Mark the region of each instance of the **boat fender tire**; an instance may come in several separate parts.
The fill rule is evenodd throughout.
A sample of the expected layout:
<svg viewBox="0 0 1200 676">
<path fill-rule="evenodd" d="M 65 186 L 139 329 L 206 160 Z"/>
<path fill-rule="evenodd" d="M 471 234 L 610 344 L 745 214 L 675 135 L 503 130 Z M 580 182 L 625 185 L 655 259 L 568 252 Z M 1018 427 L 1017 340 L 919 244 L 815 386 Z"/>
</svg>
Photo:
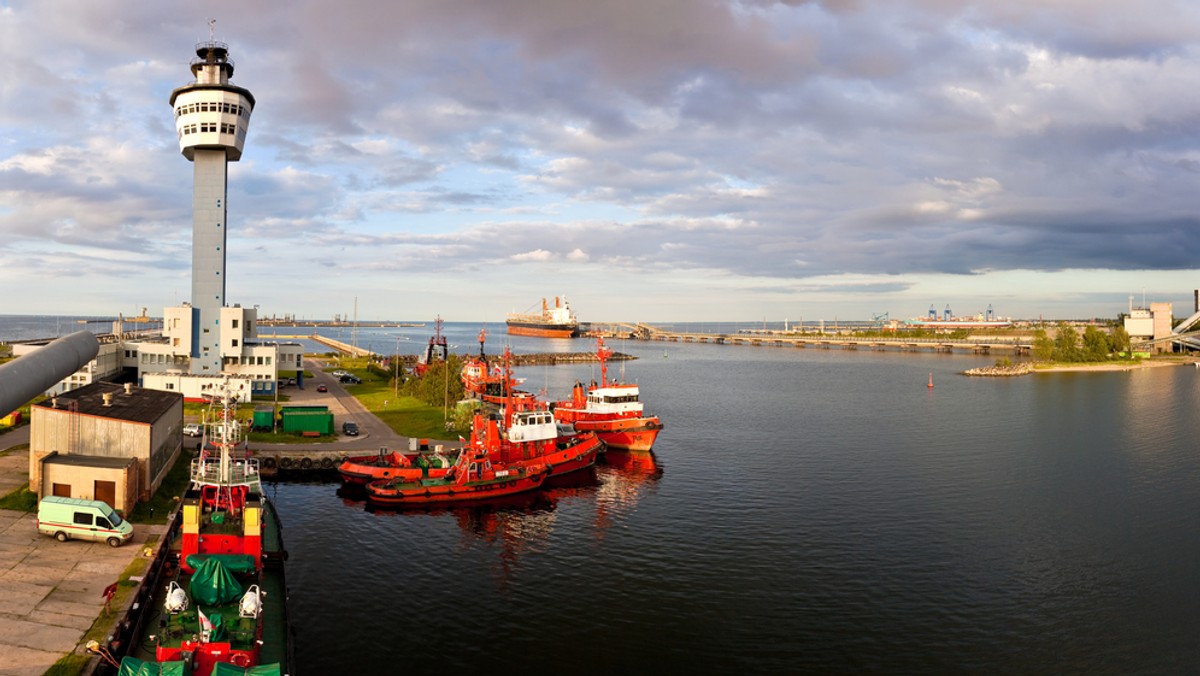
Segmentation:
<svg viewBox="0 0 1200 676">
<path fill-rule="evenodd" d="M 334 462 L 332 458 L 326 457 L 321 459 L 320 463 L 322 468 L 327 470 L 334 468 Z"/>
<path fill-rule="evenodd" d="M 300 461 L 300 465 L 301 469 L 307 470 L 312 468 L 313 463 L 312 459 L 306 457 Z"/>
<path fill-rule="evenodd" d="M 646 429 L 651 430 L 653 430 L 657 428 L 657 423 L 651 421 L 646 424 Z"/>
<path fill-rule="evenodd" d="M 267 469 L 274 469 L 276 466 L 276 460 L 273 456 L 269 456 L 264 458 L 262 462 L 263 467 Z"/>
<path fill-rule="evenodd" d="M 282 469 L 290 469 L 293 465 L 293 460 L 289 457 L 284 457 L 279 460 L 279 467 Z"/>
<path fill-rule="evenodd" d="M 430 490 L 426 488 L 425 493 L 425 497 L 427 498 L 431 497 L 432 494 Z"/>
</svg>

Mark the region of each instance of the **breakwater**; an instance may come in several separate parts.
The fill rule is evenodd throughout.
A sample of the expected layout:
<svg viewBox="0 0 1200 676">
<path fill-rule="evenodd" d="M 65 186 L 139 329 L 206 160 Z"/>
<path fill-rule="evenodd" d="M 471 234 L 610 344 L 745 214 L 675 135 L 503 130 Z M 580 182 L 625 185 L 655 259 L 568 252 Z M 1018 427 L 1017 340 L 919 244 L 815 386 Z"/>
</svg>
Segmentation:
<svg viewBox="0 0 1200 676">
<path fill-rule="evenodd" d="M 1027 337 L 970 336 L 958 338 L 933 338 L 860 336 L 852 334 L 800 334 L 768 331 L 737 333 L 685 333 L 654 331 L 640 339 L 652 341 L 736 345 L 855 350 L 864 349 L 881 351 L 892 350 L 911 352 L 970 352 L 976 354 L 988 354 L 993 351 L 1011 352 L 1020 355 L 1032 352 L 1032 340 Z"/>
</svg>

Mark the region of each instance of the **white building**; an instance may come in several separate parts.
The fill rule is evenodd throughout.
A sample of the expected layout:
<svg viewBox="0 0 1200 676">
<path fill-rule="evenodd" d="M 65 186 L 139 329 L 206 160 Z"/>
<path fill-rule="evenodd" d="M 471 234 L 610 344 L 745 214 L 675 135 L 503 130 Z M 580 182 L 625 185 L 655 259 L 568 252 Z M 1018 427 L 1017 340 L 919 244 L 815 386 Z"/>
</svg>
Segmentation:
<svg viewBox="0 0 1200 676">
<path fill-rule="evenodd" d="M 1166 338 L 1172 335 L 1173 314 L 1171 303 L 1150 303 L 1150 308 L 1130 308 L 1129 313 L 1124 322 L 1124 327 L 1133 344 Z M 1161 343 L 1154 346 L 1154 352 L 1163 352 L 1172 350 L 1170 343 Z"/>
</svg>

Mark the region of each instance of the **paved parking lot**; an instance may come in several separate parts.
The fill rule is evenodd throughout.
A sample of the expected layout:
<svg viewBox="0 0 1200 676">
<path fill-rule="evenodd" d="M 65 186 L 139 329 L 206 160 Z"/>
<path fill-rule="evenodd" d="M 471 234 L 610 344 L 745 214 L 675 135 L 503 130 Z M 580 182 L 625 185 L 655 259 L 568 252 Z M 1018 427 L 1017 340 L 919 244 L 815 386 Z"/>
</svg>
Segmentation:
<svg viewBox="0 0 1200 676">
<path fill-rule="evenodd" d="M 36 515 L 0 509 L 0 675 L 41 676 L 63 655 L 81 649 L 80 642 L 93 621 L 105 614 L 103 592 L 137 556 L 142 556 L 148 536 L 161 534 L 166 526 L 134 525 L 134 538 L 122 547 L 113 548 L 104 543 L 73 541 L 63 543 L 36 533 Z M 19 451 L 0 455 L 0 494 L 4 494 L 28 481 L 28 455 Z M 0 437 L 0 446 L 8 447 L 14 444 L 14 432 Z M 108 617 L 116 618 L 115 610 Z"/>
</svg>

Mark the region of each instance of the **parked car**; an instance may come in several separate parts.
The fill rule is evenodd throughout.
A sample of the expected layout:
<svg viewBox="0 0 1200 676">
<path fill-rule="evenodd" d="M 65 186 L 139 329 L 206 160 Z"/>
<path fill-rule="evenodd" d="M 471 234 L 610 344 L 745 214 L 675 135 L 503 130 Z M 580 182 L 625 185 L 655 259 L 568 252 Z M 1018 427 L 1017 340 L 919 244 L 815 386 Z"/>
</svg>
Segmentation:
<svg viewBox="0 0 1200 676">
<path fill-rule="evenodd" d="M 196 423 L 188 423 L 183 426 L 182 431 L 183 435 L 191 437 L 198 437 L 202 435 L 202 428 L 200 424 Z"/>
<path fill-rule="evenodd" d="M 350 375 L 348 372 L 340 369 L 331 372 L 332 376 L 340 378 L 345 376 Z"/>
<path fill-rule="evenodd" d="M 317 392 L 322 393 L 328 392 L 328 388 L 325 384 L 321 384 L 317 386 Z"/>
<path fill-rule="evenodd" d="M 360 384 L 362 379 L 352 374 L 346 374 L 339 377 L 339 381 L 343 383 L 356 384 Z"/>
<path fill-rule="evenodd" d="M 342 427 L 343 434 L 347 436 L 359 436 L 359 429 L 357 423 L 352 421 L 344 421 Z"/>
</svg>

